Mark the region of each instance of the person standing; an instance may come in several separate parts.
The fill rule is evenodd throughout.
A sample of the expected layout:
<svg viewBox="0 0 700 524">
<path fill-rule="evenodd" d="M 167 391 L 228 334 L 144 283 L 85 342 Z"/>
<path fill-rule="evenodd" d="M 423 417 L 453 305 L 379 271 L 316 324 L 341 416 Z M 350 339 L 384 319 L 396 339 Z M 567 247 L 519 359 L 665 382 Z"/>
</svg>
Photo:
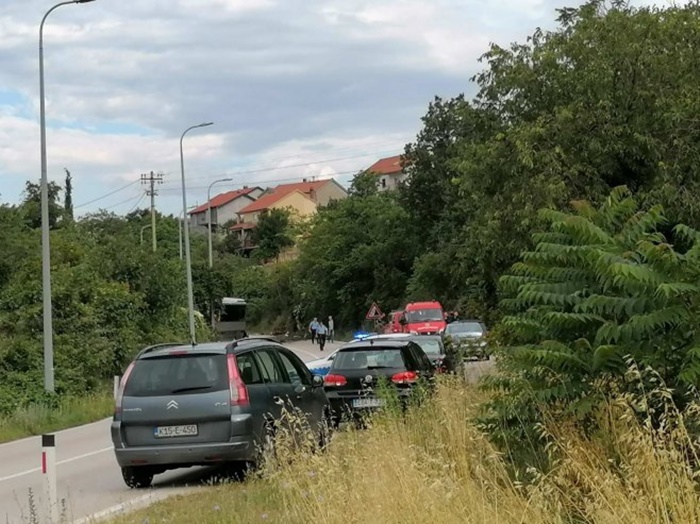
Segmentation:
<svg viewBox="0 0 700 524">
<path fill-rule="evenodd" d="M 320 351 L 323 351 L 325 346 L 327 334 L 328 334 L 328 328 L 321 321 L 318 325 L 316 333 L 317 339 L 320 347 Z"/>
<path fill-rule="evenodd" d="M 334 332 L 335 334 L 334 327 L 334 321 L 332 316 L 328 316 L 328 341 L 332 343 L 334 343 Z"/>
<path fill-rule="evenodd" d="M 315 344 L 317 332 L 319 326 L 319 322 L 315 316 L 309 326 L 309 331 L 311 335 L 311 344 Z"/>
</svg>

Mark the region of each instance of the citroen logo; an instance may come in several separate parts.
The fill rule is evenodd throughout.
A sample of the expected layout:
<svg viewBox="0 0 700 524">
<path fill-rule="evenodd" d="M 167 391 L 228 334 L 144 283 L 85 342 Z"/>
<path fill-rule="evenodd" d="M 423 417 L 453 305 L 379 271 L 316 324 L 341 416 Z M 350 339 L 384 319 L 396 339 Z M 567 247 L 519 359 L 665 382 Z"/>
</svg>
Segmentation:
<svg viewBox="0 0 700 524">
<path fill-rule="evenodd" d="M 364 379 L 365 382 L 367 383 L 371 383 L 373 380 L 373 376 L 371 375 L 367 375 Z"/>
<path fill-rule="evenodd" d="M 174 409 L 178 409 L 179 407 L 178 403 L 174 400 L 171 400 L 167 405 L 167 410 Z"/>
</svg>

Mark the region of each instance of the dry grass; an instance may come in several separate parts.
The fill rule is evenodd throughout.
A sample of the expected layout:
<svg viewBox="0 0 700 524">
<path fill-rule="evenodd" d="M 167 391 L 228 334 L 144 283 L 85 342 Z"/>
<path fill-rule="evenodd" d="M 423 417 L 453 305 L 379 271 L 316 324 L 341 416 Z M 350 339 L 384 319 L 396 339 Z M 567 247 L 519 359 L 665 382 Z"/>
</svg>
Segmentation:
<svg viewBox="0 0 700 524">
<path fill-rule="evenodd" d="M 612 404 L 600 417 L 605 429 L 594 438 L 583 439 L 576 428 L 558 421 L 549 428 L 552 455 L 559 456 L 554 469 L 529 486 L 518 486 L 510 479 L 505 462 L 470 421 L 480 400 L 480 393 L 456 382 L 442 383 L 435 398 L 404 420 L 400 415 L 380 417 L 369 430 L 338 433 L 327 453 L 316 455 L 291 454 L 291 461 L 248 483 L 223 485 L 200 491 L 191 496 L 176 497 L 122 518 L 116 522 L 220 523 L 251 522 L 306 523 L 310 522 L 339 523 L 524 523 L 528 524 L 585 522 L 614 523 L 700 522 L 700 501 L 693 469 L 685 457 L 692 456 L 689 438 L 679 423 L 658 431 L 639 425 L 623 403 Z"/>
<path fill-rule="evenodd" d="M 112 414 L 114 407 L 114 401 L 112 391 L 106 391 L 79 397 L 68 397 L 61 400 L 58 409 L 42 405 L 32 405 L 19 409 L 8 415 L 0 417 L 0 444 L 26 437 L 68 428 L 100 420 Z"/>
</svg>

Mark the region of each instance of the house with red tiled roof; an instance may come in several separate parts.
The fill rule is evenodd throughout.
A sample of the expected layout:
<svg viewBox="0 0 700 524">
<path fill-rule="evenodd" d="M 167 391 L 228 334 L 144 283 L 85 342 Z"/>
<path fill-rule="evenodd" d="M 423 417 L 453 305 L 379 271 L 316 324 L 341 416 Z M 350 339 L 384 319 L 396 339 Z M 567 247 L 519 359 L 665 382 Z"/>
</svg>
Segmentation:
<svg viewBox="0 0 700 524">
<path fill-rule="evenodd" d="M 208 228 L 208 221 L 207 217 L 209 206 L 211 204 L 211 221 L 213 231 L 218 226 L 233 220 L 237 220 L 237 213 L 242 209 L 255 202 L 264 192 L 262 188 L 255 186 L 229 191 L 215 196 L 210 201 L 199 206 L 189 212 L 191 223 L 193 228 L 205 229 Z"/>
<path fill-rule="evenodd" d="M 379 160 L 367 169 L 367 172 L 378 176 L 378 188 L 380 191 L 393 190 L 398 188 L 401 182 L 405 181 L 407 177 L 403 170 L 401 155 L 384 158 Z"/>
<path fill-rule="evenodd" d="M 279 185 L 266 191 L 257 199 L 238 211 L 238 223 L 232 226 L 231 230 L 238 233 L 241 244 L 245 247 L 250 247 L 250 233 L 255 227 L 261 214 L 272 209 L 286 209 L 290 211 L 293 217 L 304 218 L 316 213 L 318 208 L 327 205 L 330 201 L 342 199 L 347 197 L 347 191 L 337 182 L 333 179 L 317 180 L 310 181 L 305 179 L 301 182 Z"/>
</svg>

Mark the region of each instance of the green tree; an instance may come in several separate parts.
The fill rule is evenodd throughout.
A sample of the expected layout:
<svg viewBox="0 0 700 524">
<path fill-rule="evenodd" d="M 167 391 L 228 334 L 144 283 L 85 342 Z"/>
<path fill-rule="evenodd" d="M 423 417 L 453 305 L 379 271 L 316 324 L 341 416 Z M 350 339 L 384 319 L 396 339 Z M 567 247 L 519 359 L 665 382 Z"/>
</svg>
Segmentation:
<svg viewBox="0 0 700 524">
<path fill-rule="evenodd" d="M 688 400 L 687 393 L 700 385 L 700 232 L 683 225 L 674 227 L 674 237 L 684 248 L 678 252 L 661 230 L 667 223 L 661 205 L 642 211 L 626 188 L 616 188 L 598 209 L 585 202 L 575 202 L 574 214 L 544 209 L 541 214 L 550 227 L 534 236 L 535 248 L 522 254 L 522 258 L 502 280 L 508 296 L 502 304 L 508 312 L 502 323 L 502 339 L 509 344 L 498 355 L 499 374 L 487 382 L 494 390 L 490 426 L 504 446 L 512 448 L 527 440 L 526 433 L 534 434 L 537 423 L 545 422 L 543 412 L 577 416 L 586 421 L 609 391 L 625 389 L 625 378 L 631 362 L 642 368 L 650 366 L 673 393 L 677 405 L 683 407 Z"/>
<path fill-rule="evenodd" d="M 73 221 L 74 218 L 73 207 L 72 193 L 73 189 L 71 172 L 67 169 L 65 169 L 66 174 L 65 185 L 65 195 L 64 202 L 65 216 L 69 221 Z"/>
<path fill-rule="evenodd" d="M 41 228 L 41 185 L 27 181 L 25 187 L 23 205 L 22 205 L 27 225 L 35 230 Z M 59 202 L 62 189 L 57 183 L 49 180 L 48 186 L 49 222 L 49 228 L 54 229 L 63 215 L 63 210 Z"/>
<path fill-rule="evenodd" d="M 260 216 L 252 235 L 252 240 L 257 247 L 256 256 L 265 261 L 276 259 L 284 248 L 294 246 L 294 241 L 292 237 L 292 221 L 290 211 L 283 209 L 264 210 Z"/>
</svg>

